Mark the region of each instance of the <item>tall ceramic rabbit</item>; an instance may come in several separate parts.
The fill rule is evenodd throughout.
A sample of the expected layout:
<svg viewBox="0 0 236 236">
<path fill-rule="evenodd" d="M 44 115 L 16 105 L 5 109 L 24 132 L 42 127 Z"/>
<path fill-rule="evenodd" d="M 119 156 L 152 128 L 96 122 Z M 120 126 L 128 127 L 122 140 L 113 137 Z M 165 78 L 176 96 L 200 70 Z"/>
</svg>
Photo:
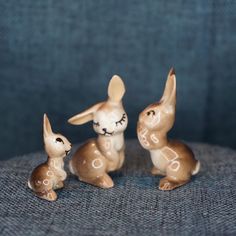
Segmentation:
<svg viewBox="0 0 236 236">
<path fill-rule="evenodd" d="M 28 187 L 33 190 L 38 197 L 50 201 L 55 201 L 57 198 L 57 193 L 53 190 L 62 188 L 64 185 L 63 181 L 67 178 L 67 174 L 64 169 L 64 157 L 69 153 L 71 149 L 71 145 L 69 141 L 65 137 L 60 134 L 53 133 L 49 120 L 46 114 L 44 114 L 43 130 L 44 138 L 45 149 L 48 155 L 48 158 L 46 162 L 40 165 L 34 169 L 28 181 Z"/>
<path fill-rule="evenodd" d="M 111 178 L 107 173 L 113 171 L 120 169 L 122 166 L 125 158 L 124 151 L 125 146 L 124 141 L 124 132 L 128 123 L 128 118 L 122 104 L 122 99 L 125 92 L 125 86 L 120 76 L 114 75 L 110 81 L 108 88 L 108 100 L 104 102 L 101 102 L 78 114 L 69 119 L 68 122 L 74 125 L 81 125 L 90 121 L 93 121 L 93 129 L 98 135 L 98 137 L 89 140 L 79 147 L 69 164 L 70 170 L 74 175 L 78 176 L 81 181 L 103 188 L 111 188 L 114 184 Z"/>
<path fill-rule="evenodd" d="M 155 175 L 164 175 L 165 177 L 160 180 L 159 189 L 164 190 L 171 190 L 185 184 L 190 180 L 191 176 L 197 174 L 200 168 L 200 162 L 195 159 L 193 153 L 189 147 L 180 141 L 175 141 L 167 139 L 167 132 L 172 128 L 175 119 L 176 99 L 176 78 L 174 70 L 171 69 L 168 76 L 163 96 L 160 101 L 149 105 L 145 110 L 140 113 L 137 128 L 138 139 L 143 148 L 149 150 L 154 167 L 151 172 Z"/>
</svg>

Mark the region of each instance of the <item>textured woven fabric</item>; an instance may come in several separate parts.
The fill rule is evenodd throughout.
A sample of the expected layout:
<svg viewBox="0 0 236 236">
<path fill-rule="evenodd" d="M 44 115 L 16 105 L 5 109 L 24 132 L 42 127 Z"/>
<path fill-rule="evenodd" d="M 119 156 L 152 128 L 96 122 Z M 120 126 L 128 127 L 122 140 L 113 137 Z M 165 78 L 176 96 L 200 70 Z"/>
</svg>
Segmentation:
<svg viewBox="0 0 236 236">
<path fill-rule="evenodd" d="M 26 183 L 30 172 L 37 164 L 43 161 L 45 155 L 41 153 L 20 156 L 8 161 L 0 162 L 0 235 L 14 236 L 39 235 L 115 235 L 236 235 L 236 227 L 236 152 L 230 149 L 202 144 L 190 144 L 197 158 L 202 162 L 202 168 L 199 174 L 193 178 L 189 184 L 169 192 L 158 191 L 157 184 L 161 177 L 155 177 L 150 174 L 151 161 L 148 153 L 139 146 L 136 141 L 128 141 L 126 161 L 122 170 L 112 174 L 115 184 L 114 188 L 107 190 L 100 189 L 80 182 L 74 177 L 70 175 L 66 181 L 66 187 L 58 192 L 59 199 L 55 202 L 47 202 L 36 197 L 32 193 L 27 187 Z"/>
<path fill-rule="evenodd" d="M 177 75 L 177 119 L 173 135 L 187 140 L 216 143 L 228 146 L 236 147 L 236 111 L 235 107 L 236 99 L 235 59 L 236 51 L 236 0 L 197 0 L 193 1 L 181 0 L 93 0 L 49 0 L 45 1 L 29 0 L 1 0 L 0 5 L 0 111 L 0 128 L 1 159 L 39 150 L 41 143 L 38 138 L 41 130 L 43 112 L 47 112 L 56 130 L 69 135 L 73 142 L 80 142 L 93 135 L 93 131 L 85 126 L 77 128 L 69 126 L 66 122 L 68 118 L 98 101 L 102 101 L 106 96 L 106 85 L 113 74 L 118 74 L 124 79 L 127 89 L 124 99 L 124 103 L 129 117 L 129 125 L 126 133 L 128 138 L 134 138 L 138 113 L 147 105 L 160 98 L 169 68 L 174 65 Z"/>
</svg>

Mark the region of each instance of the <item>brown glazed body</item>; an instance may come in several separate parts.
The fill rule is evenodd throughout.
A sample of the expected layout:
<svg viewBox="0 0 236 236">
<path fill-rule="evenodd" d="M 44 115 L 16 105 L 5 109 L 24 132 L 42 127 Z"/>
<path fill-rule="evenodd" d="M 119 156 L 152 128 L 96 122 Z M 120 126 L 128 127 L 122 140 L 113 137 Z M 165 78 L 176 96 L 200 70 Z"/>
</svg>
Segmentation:
<svg viewBox="0 0 236 236">
<path fill-rule="evenodd" d="M 122 104 L 122 98 L 125 92 L 125 88 L 123 82 L 119 76 L 113 76 L 108 87 L 108 100 L 95 105 L 83 112 L 69 119 L 69 123 L 76 125 L 80 125 L 93 120 L 93 126 L 94 130 L 98 135 L 99 137 L 88 140 L 81 146 L 77 150 L 69 164 L 70 170 L 74 175 L 78 176 L 79 180 L 102 188 L 110 188 L 114 186 L 114 184 L 108 173 L 120 169 L 123 164 L 125 156 L 124 151 L 125 147 L 124 140 L 124 132 L 128 123 L 128 118 Z"/>
<path fill-rule="evenodd" d="M 44 118 L 44 123 L 43 127 L 44 133 L 44 139 L 45 149 L 48 155 L 48 159 L 45 163 L 41 164 L 34 169 L 28 181 L 28 187 L 33 190 L 38 197 L 49 201 L 55 201 L 57 198 L 57 193 L 53 190 L 62 188 L 64 185 L 64 180 L 66 179 L 67 175 L 64 169 L 64 157 L 69 153 L 71 149 L 71 145 L 69 141 L 65 137 L 60 134 L 53 134 L 50 123 L 45 113 Z"/>
<path fill-rule="evenodd" d="M 138 139 L 143 148 L 149 150 L 154 167 L 151 171 L 153 175 L 161 175 L 166 176 L 160 180 L 159 189 L 164 190 L 171 190 L 184 184 L 190 181 L 192 175 L 197 174 L 200 168 L 200 162 L 196 160 L 192 151 L 187 145 L 177 140 L 169 140 L 167 137 L 167 132 L 172 128 L 175 119 L 176 99 L 176 79 L 174 70 L 171 69 L 168 76 L 163 96 L 160 101 L 149 105 L 144 111 L 140 113 L 137 128 Z"/>
</svg>

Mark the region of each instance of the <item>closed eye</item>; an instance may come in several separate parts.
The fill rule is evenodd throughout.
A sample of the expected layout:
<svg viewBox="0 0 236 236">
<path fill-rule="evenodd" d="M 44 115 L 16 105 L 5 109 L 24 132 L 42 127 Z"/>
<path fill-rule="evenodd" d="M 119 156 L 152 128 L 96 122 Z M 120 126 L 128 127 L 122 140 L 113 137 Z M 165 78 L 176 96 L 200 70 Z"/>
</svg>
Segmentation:
<svg viewBox="0 0 236 236">
<path fill-rule="evenodd" d="M 93 125 L 96 126 L 100 126 L 99 122 L 94 122 L 93 120 Z"/>
<path fill-rule="evenodd" d="M 121 126 L 123 123 L 123 121 L 124 123 L 126 119 L 126 115 L 125 112 L 122 116 L 122 117 L 119 121 L 115 122 L 116 124 L 117 127 L 120 123 Z"/>
<path fill-rule="evenodd" d="M 64 142 L 61 138 L 57 137 L 59 138 L 56 138 L 56 142 L 60 142 L 64 144 Z"/>
</svg>

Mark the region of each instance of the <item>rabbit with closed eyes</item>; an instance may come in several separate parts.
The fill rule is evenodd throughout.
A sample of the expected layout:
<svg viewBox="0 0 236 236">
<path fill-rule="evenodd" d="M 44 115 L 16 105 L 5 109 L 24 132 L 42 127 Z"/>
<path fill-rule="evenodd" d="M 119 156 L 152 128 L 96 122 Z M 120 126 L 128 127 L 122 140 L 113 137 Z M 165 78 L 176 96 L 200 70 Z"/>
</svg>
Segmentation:
<svg viewBox="0 0 236 236">
<path fill-rule="evenodd" d="M 160 180 L 159 189 L 164 190 L 171 190 L 185 184 L 190 181 L 192 175 L 197 174 L 200 168 L 200 162 L 196 160 L 192 151 L 186 144 L 176 140 L 169 140 L 167 137 L 167 132 L 172 128 L 175 119 L 176 99 L 176 78 L 174 70 L 171 69 L 168 76 L 163 96 L 160 101 L 152 104 L 147 107 L 140 113 L 137 128 L 138 139 L 143 148 L 149 150 L 154 167 L 151 172 L 155 175 L 161 175 L 166 176 Z"/>
<path fill-rule="evenodd" d="M 89 140 L 79 147 L 69 164 L 70 171 L 80 179 L 78 180 L 103 188 L 110 188 L 114 186 L 113 180 L 111 178 L 108 174 L 109 172 L 117 170 L 121 168 L 123 164 L 125 156 L 124 151 L 125 147 L 124 138 L 124 132 L 128 123 L 128 118 L 122 104 L 122 99 L 125 92 L 125 86 L 120 76 L 114 75 L 110 81 L 108 88 L 108 100 L 94 105 L 88 109 L 74 116 L 68 120 L 69 123 L 75 125 L 81 125 L 93 120 L 93 130 L 97 133 L 98 137 Z"/>
</svg>

